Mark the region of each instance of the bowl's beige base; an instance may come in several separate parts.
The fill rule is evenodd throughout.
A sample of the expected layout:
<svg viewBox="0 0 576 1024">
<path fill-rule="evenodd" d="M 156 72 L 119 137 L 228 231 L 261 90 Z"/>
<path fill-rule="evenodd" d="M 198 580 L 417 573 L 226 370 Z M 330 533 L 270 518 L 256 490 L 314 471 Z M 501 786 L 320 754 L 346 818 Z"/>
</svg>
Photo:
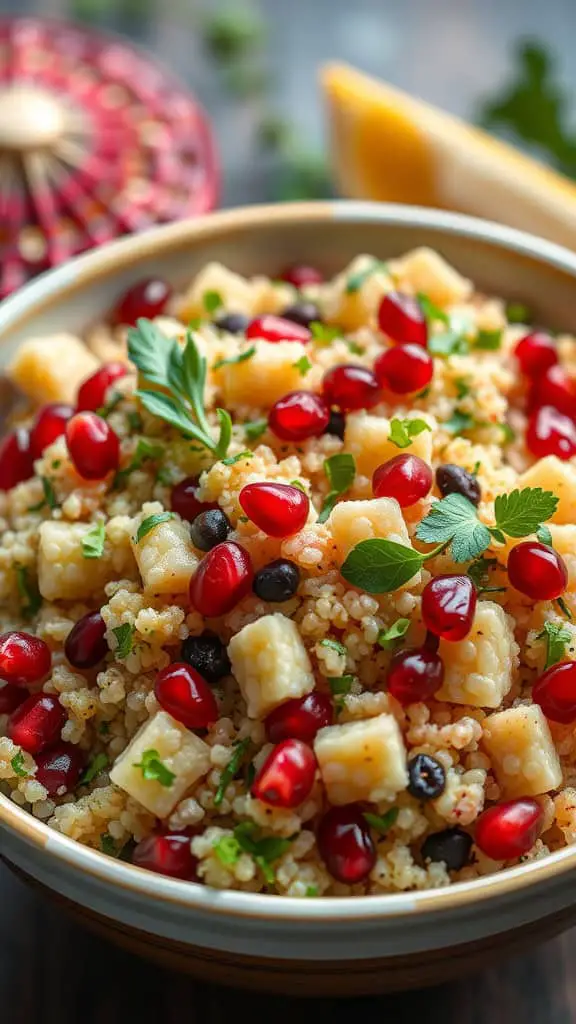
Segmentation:
<svg viewBox="0 0 576 1024">
<path fill-rule="evenodd" d="M 576 922 L 576 907 L 572 907 L 527 926 L 479 941 L 429 952 L 383 959 L 355 961 L 292 961 L 264 958 L 255 958 L 209 950 L 162 938 L 149 933 L 133 929 L 78 905 L 40 884 L 10 863 L 5 862 L 13 872 L 98 936 L 161 966 L 194 976 L 203 982 L 294 996 L 352 996 L 397 991 L 439 984 L 491 966 L 505 958 L 525 951 L 537 943 L 551 938 Z"/>
</svg>

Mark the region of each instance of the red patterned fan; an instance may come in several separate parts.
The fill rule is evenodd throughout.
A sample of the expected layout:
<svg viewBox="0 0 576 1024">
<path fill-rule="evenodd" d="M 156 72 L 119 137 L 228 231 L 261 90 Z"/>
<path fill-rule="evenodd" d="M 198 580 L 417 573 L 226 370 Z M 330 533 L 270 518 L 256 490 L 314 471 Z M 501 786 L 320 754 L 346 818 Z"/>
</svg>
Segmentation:
<svg viewBox="0 0 576 1024">
<path fill-rule="evenodd" d="M 19 18 L 0 20 L 0 297 L 4 297 L 35 274 L 84 250 L 124 234 L 212 209 L 217 201 L 218 180 L 213 137 L 205 115 L 192 95 L 147 56 L 121 40 L 57 22 Z"/>
</svg>

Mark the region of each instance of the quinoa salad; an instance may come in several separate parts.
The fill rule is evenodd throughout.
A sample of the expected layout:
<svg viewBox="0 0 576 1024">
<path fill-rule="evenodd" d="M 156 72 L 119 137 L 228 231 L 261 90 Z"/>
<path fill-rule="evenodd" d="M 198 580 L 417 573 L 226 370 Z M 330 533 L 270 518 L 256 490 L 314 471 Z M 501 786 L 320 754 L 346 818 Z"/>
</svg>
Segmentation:
<svg viewBox="0 0 576 1024">
<path fill-rule="evenodd" d="M 373 895 L 445 886 L 539 858 L 576 840 L 576 340 L 534 325 L 529 308 L 482 294 L 439 254 L 423 247 L 385 262 L 361 254 L 331 280 L 305 264 L 247 279 L 217 263 L 207 264 L 180 293 L 160 279 L 138 281 L 84 334 L 28 338 L 5 370 L 18 399 L 0 447 L 0 792 L 52 828 L 85 845 L 158 873 L 218 888 L 304 897 Z"/>
</svg>

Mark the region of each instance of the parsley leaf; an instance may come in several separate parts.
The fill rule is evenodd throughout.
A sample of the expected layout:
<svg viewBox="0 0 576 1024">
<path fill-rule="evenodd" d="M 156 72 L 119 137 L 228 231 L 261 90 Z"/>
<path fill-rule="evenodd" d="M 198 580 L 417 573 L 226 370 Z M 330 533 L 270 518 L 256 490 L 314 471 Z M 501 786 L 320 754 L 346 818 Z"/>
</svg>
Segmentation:
<svg viewBox="0 0 576 1024">
<path fill-rule="evenodd" d="M 30 580 L 27 566 L 15 565 L 18 591 L 21 598 L 21 609 L 23 616 L 29 619 L 34 617 L 38 612 L 42 605 L 42 599 L 37 584 Z"/>
<path fill-rule="evenodd" d="M 101 521 L 94 524 L 86 533 L 82 539 L 81 545 L 83 557 L 89 559 L 96 559 L 102 557 L 104 551 L 105 539 L 106 535 L 104 522 Z"/>
<path fill-rule="evenodd" d="M 404 418 L 406 419 L 393 418 L 390 423 L 390 429 L 389 440 L 399 448 L 403 449 L 411 445 L 413 438 L 425 431 L 430 431 L 431 427 L 425 420 L 418 418 Z"/>
<path fill-rule="evenodd" d="M 445 331 L 430 335 L 427 346 L 430 354 L 446 358 L 452 355 L 460 354 L 464 355 L 468 353 L 469 349 L 469 343 L 465 334 L 459 329 L 455 327 L 450 327 Z"/>
<path fill-rule="evenodd" d="M 136 543 L 140 543 L 143 538 L 152 530 L 161 524 L 168 521 L 174 517 L 173 513 L 169 512 L 164 512 L 160 513 L 154 514 L 144 519 L 139 526 L 136 535 Z"/>
<path fill-rule="evenodd" d="M 548 546 L 553 547 L 553 540 L 551 532 L 547 525 L 540 525 L 536 531 L 536 535 L 539 542 Z"/>
<path fill-rule="evenodd" d="M 304 355 L 298 360 L 293 365 L 294 368 L 298 369 L 300 375 L 304 377 L 311 368 L 312 368 L 312 364 L 306 355 Z"/>
<path fill-rule="evenodd" d="M 475 340 L 475 348 L 480 350 L 493 351 L 499 350 L 501 348 L 503 337 L 503 329 L 496 329 L 494 330 L 479 330 Z"/>
<path fill-rule="evenodd" d="M 538 639 L 545 639 L 546 643 L 546 655 L 545 670 L 560 661 L 564 657 L 566 645 L 573 639 L 573 633 L 562 624 L 546 621 L 543 629 L 538 635 Z"/>
<path fill-rule="evenodd" d="M 117 857 L 119 852 L 112 836 L 108 833 L 104 833 L 100 838 L 100 847 L 102 852 L 113 857 Z"/>
<path fill-rule="evenodd" d="M 312 333 L 312 338 L 314 342 L 326 345 L 330 343 L 336 338 L 342 336 L 342 328 L 317 321 L 312 321 L 309 326 Z"/>
<path fill-rule="evenodd" d="M 425 543 L 443 544 L 451 541 L 451 554 L 455 561 L 460 562 L 470 561 L 482 553 L 489 545 L 491 536 L 489 528 L 478 520 L 476 507 L 460 494 L 453 493 L 434 504 L 429 513 L 419 524 L 416 531 L 416 537 Z"/>
<path fill-rule="evenodd" d="M 351 673 L 336 677 L 327 677 L 327 681 L 329 685 L 332 696 L 336 698 L 342 698 L 349 694 L 353 682 L 355 677 Z M 341 699 L 339 703 L 343 703 Z"/>
<path fill-rule="evenodd" d="M 223 306 L 223 302 L 221 294 L 217 291 L 213 290 L 207 290 L 203 295 L 202 300 L 204 308 L 209 315 L 211 315 Z"/>
<path fill-rule="evenodd" d="M 440 321 L 447 325 L 450 323 L 450 319 L 447 313 L 441 309 L 424 293 L 418 291 L 417 298 L 425 317 L 428 322 Z"/>
<path fill-rule="evenodd" d="M 135 763 L 133 766 L 141 769 L 143 778 L 148 781 L 155 781 L 167 788 L 171 787 L 176 777 L 174 773 L 170 771 L 160 759 L 158 751 L 154 749 L 143 751 L 141 762 Z"/>
<path fill-rule="evenodd" d="M 497 558 L 486 558 L 482 556 L 472 562 L 467 571 L 467 573 L 474 583 L 479 593 L 500 592 L 506 592 L 506 587 L 494 587 L 490 586 L 490 571 L 499 565 Z"/>
<path fill-rule="evenodd" d="M 330 638 L 325 638 L 321 640 L 319 645 L 335 651 L 339 654 L 343 655 L 347 655 L 347 649 L 344 644 L 340 642 Z"/>
<path fill-rule="evenodd" d="M 537 531 L 543 522 L 551 518 L 557 507 L 559 498 L 549 491 L 545 491 L 540 488 L 525 488 L 521 490 L 517 489 L 508 494 L 498 495 L 495 500 L 495 510 L 496 527 L 510 537 L 518 538 L 526 536 Z"/>
<path fill-rule="evenodd" d="M 40 502 L 33 506 L 29 507 L 28 511 L 33 512 L 41 510 L 44 506 L 48 506 L 52 510 L 58 507 L 58 503 L 55 494 L 54 488 L 52 483 L 47 477 L 41 477 L 41 481 L 43 490 L 43 498 Z"/>
<path fill-rule="evenodd" d="M 18 751 L 14 757 L 12 758 L 10 763 L 13 770 L 18 777 L 28 777 L 28 771 L 24 767 L 24 755 L 22 751 Z"/>
<path fill-rule="evenodd" d="M 214 798 L 214 805 L 219 806 L 224 799 L 226 788 L 235 777 L 239 771 L 244 759 L 250 744 L 250 738 L 248 737 L 236 744 L 230 760 L 222 772 L 219 785 Z"/>
<path fill-rule="evenodd" d="M 455 409 L 449 419 L 442 424 L 443 428 L 450 433 L 455 434 L 459 434 L 473 429 L 478 425 L 475 419 L 471 414 Z"/>
<path fill-rule="evenodd" d="M 367 823 L 377 831 L 383 835 L 387 833 L 397 820 L 399 813 L 399 808 L 393 806 L 382 816 L 368 812 L 364 812 L 363 816 Z"/>
<path fill-rule="evenodd" d="M 371 263 L 367 264 L 365 267 L 351 275 L 347 281 L 345 291 L 348 294 L 353 294 L 359 291 L 369 277 L 375 272 L 380 270 L 387 271 L 387 264 L 381 260 L 373 259 Z"/>
<path fill-rule="evenodd" d="M 341 574 L 346 581 L 369 593 L 375 594 L 392 592 L 410 580 L 421 568 L 426 557 L 419 552 L 399 543 L 379 538 L 373 538 L 359 542 L 348 554 L 341 568 Z"/>
<path fill-rule="evenodd" d="M 324 471 L 332 488 L 324 500 L 317 522 L 324 523 L 328 518 L 338 498 L 351 487 L 355 477 L 356 469 L 354 457 L 348 453 L 339 453 L 329 458 L 324 461 Z"/>
<path fill-rule="evenodd" d="M 461 378 L 457 378 L 454 382 L 457 398 L 460 400 L 469 395 L 471 390 L 470 386 L 465 379 Z"/>
<path fill-rule="evenodd" d="M 240 364 L 252 358 L 256 352 L 256 347 L 253 345 L 237 355 L 226 358 L 222 358 L 214 363 L 212 369 L 217 370 L 225 366 Z"/>
<path fill-rule="evenodd" d="M 406 618 L 399 618 L 386 630 L 381 630 L 377 639 L 379 645 L 386 650 L 393 650 L 396 645 L 396 642 L 404 637 L 408 630 L 410 625 L 410 620 Z"/>
<path fill-rule="evenodd" d="M 247 438 L 250 440 L 255 440 L 264 434 L 268 426 L 268 422 L 267 419 L 260 419 L 252 421 L 243 424 L 243 428 Z"/>
<path fill-rule="evenodd" d="M 252 855 L 260 868 L 267 882 L 272 885 L 276 879 L 271 863 L 280 858 L 290 847 L 292 839 L 269 837 L 259 838 L 259 830 L 255 823 L 248 821 L 238 824 L 234 830 L 234 836 L 242 850 Z"/>
<path fill-rule="evenodd" d="M 234 465 L 240 461 L 244 459 L 249 459 L 253 457 L 253 452 L 249 450 L 243 450 L 243 451 L 233 456 L 221 460 L 223 465 L 230 466 Z"/>
<path fill-rule="evenodd" d="M 139 438 L 135 451 L 131 461 L 125 468 L 117 472 L 114 481 L 114 487 L 118 487 L 127 476 L 142 466 L 145 461 L 159 459 L 164 453 L 164 446 L 152 443 L 143 438 Z"/>
<path fill-rule="evenodd" d="M 109 765 L 109 757 L 104 753 L 102 752 L 95 755 L 91 760 L 86 770 L 80 780 L 80 784 L 83 785 L 90 783 Z"/>
<path fill-rule="evenodd" d="M 126 658 L 131 652 L 133 647 L 134 626 L 127 622 L 111 630 L 117 639 L 118 645 L 114 653 L 117 658 L 122 659 Z"/>
<path fill-rule="evenodd" d="M 225 866 L 232 866 L 237 862 L 241 855 L 242 849 L 237 839 L 232 835 L 228 835 L 222 837 L 214 843 L 213 849 L 220 862 Z"/>
</svg>

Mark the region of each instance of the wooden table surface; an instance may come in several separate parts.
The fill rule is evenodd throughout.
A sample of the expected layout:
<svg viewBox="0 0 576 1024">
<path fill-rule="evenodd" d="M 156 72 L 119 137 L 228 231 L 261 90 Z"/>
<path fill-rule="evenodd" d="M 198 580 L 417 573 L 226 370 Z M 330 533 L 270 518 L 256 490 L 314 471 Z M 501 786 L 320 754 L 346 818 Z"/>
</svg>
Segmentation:
<svg viewBox="0 0 576 1024">
<path fill-rule="evenodd" d="M 246 994 L 205 985 L 155 968 L 90 936 L 36 896 L 0 865 L 0 1021 L 4 1024 L 197 1024 L 231 1024 L 248 1020 L 270 1024 L 308 1024 L 323 1010 L 328 1019 L 337 1011 L 337 1003 Z M 576 952 L 576 930 L 522 957 L 505 963 L 498 969 L 446 986 L 409 993 L 354 1000 L 340 1006 L 349 1012 L 373 1013 L 378 1024 L 414 1024 L 419 1019 L 428 1024 L 572 1024 L 576 1019 L 576 973 L 571 969 Z"/>
</svg>

